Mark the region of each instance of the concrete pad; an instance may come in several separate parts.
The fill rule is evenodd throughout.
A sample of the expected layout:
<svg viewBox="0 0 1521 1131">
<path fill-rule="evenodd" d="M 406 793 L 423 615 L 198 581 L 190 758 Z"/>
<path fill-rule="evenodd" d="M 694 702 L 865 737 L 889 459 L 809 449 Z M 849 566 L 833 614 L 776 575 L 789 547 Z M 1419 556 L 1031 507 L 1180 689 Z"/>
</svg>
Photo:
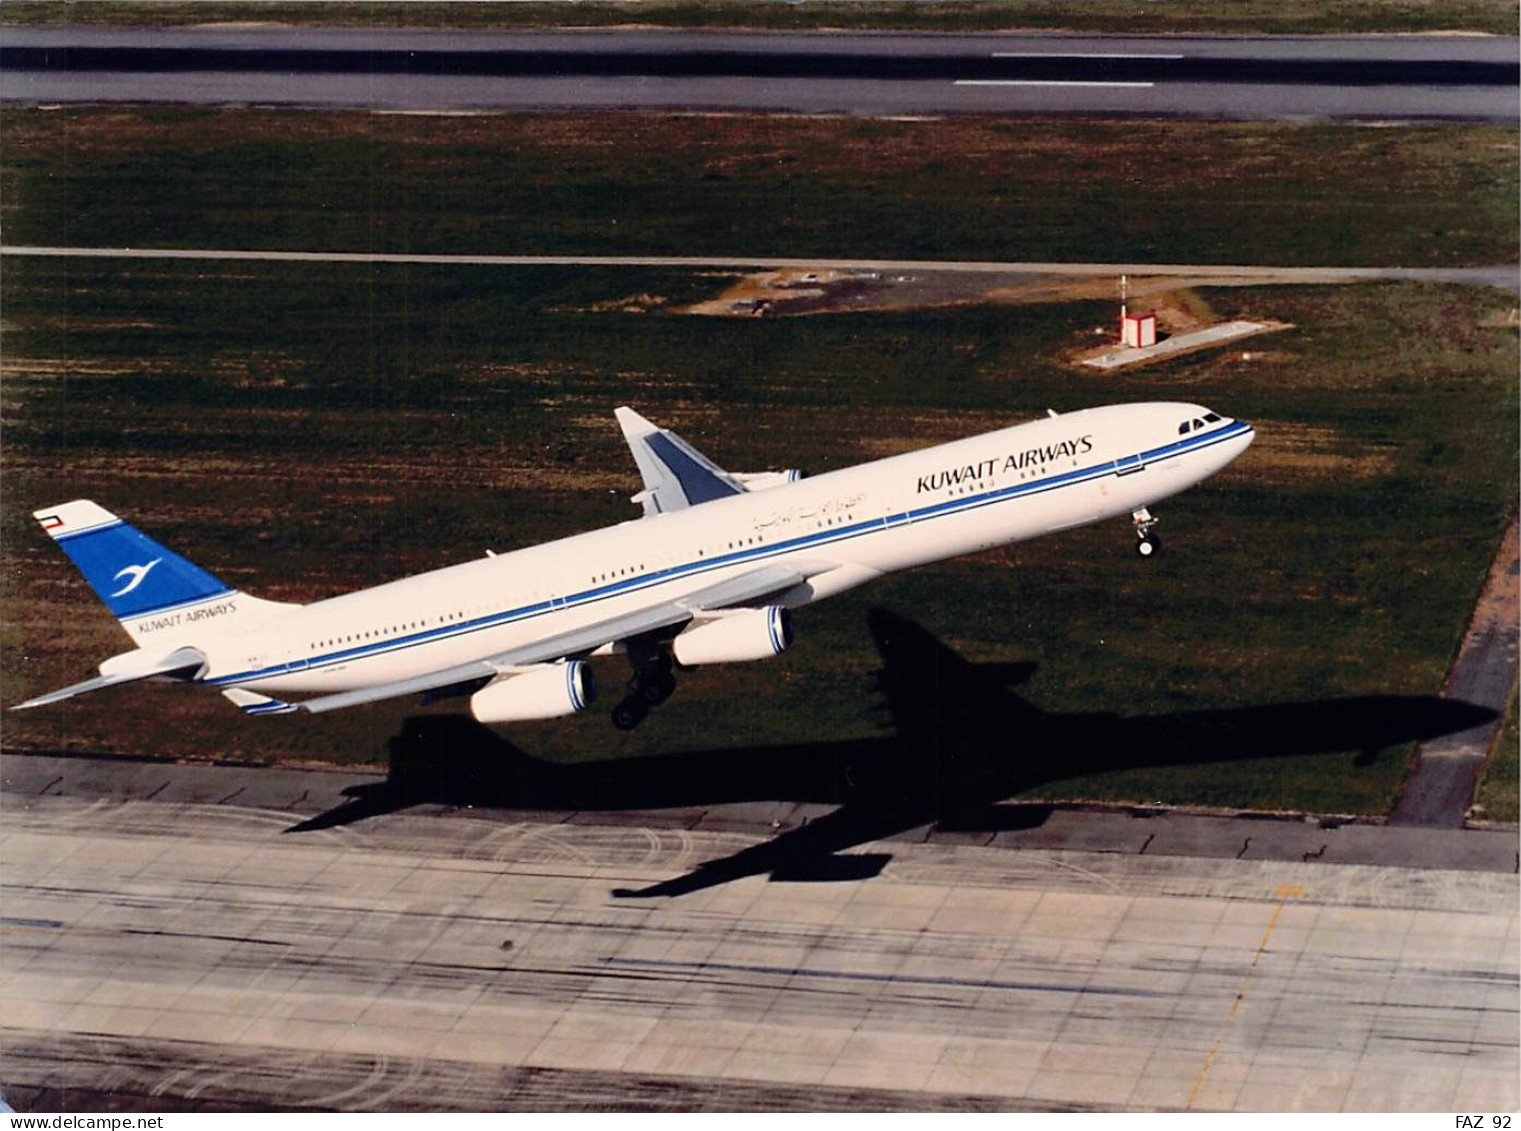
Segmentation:
<svg viewBox="0 0 1521 1131">
<path fill-rule="evenodd" d="M 1237 1105 L 1244 1085 L 1240 1081 L 1218 1080 L 1211 1075 L 1190 1095 L 1189 1110 L 1228 1112 L 1240 1110 Z"/>
<path fill-rule="evenodd" d="M 83 1004 L 106 1006 L 132 1006 L 156 1010 L 175 1006 L 180 998 L 187 992 L 183 988 L 157 983 L 103 979 L 83 998 Z M 9 1000 L 22 996 L 14 991 L 8 991 Z"/>
<path fill-rule="evenodd" d="M 874 880 L 833 885 L 775 885 L 754 877 L 666 901 L 611 901 L 608 890 L 633 873 L 681 874 L 673 859 L 727 856 L 766 836 L 703 832 L 656 847 L 641 831 L 586 825 L 518 843 L 499 819 L 381 817 L 320 842 L 283 836 L 280 821 L 230 824 L 224 812 L 142 805 L 131 835 L 162 847 L 141 873 L 118 881 L 132 922 L 199 934 L 287 940 L 294 948 L 189 941 L 180 949 L 158 937 L 71 931 L 66 944 L 41 947 L 7 978 L 28 990 L 74 978 L 100 1011 L 141 1009 L 149 1035 L 0 1028 L 8 1086 L 34 1089 L 53 1079 L 102 1095 L 123 1090 L 181 1100 L 206 1077 L 187 1066 L 216 1063 L 229 1083 L 197 1094 L 265 1106 L 289 1100 L 258 1066 L 303 1063 L 311 1100 L 344 1092 L 386 1104 L 395 1084 L 419 1107 L 489 1107 L 501 1094 L 503 1067 L 543 1064 L 567 1070 L 534 1078 L 566 1105 L 603 1105 L 655 1074 L 665 1095 L 692 1106 L 758 1106 L 781 1083 L 800 1106 L 840 1100 L 807 1090 L 830 1076 L 870 1111 L 911 1087 L 1055 1106 L 1184 1107 L 1203 1073 L 1200 1103 L 1273 1109 L 1380 1102 L 1376 1080 L 1412 1081 L 1387 1106 L 1467 1094 L 1446 1074 L 1462 1063 L 1482 1088 L 1518 1075 L 1514 965 L 1491 946 L 1487 959 L 1445 956 L 1468 918 L 1501 949 L 1520 938 L 1514 880 L 1508 875 L 1254 861 L 972 848 L 893 841 L 894 865 Z M 231 829 L 241 845 L 263 845 L 279 859 L 331 859 L 319 890 L 270 891 L 256 852 L 221 886 L 182 880 L 178 862 L 192 844 Z M 19 874 L 7 857 L 6 889 L 57 891 L 55 919 L 110 918 L 67 866 Z M 6 829 L 53 837 L 57 813 L 19 810 L 0 796 Z M 1365 945 L 1429 914 L 1433 930 L 1406 934 L 1395 954 Z M 1019 922 L 1009 933 L 971 929 L 963 910 Z M 522 871 L 496 876 L 479 864 L 509 847 Z M 383 1056 L 392 1066 L 380 1090 L 365 1081 Z M 189 993 L 184 1009 L 139 1007 Z M 788 892 L 810 906 L 802 918 L 787 915 Z M 219 1015 L 240 1031 L 225 1039 L 215 1027 Z M 90 825 L 76 822 L 67 835 L 91 839 Z M 498 934 L 518 944 L 501 958 Z M 1353 940 L 1352 954 L 1323 949 Z"/>
<path fill-rule="evenodd" d="M 152 1009 L 120 1006 L 77 1005 L 50 1026 L 55 1029 L 81 1033 L 104 1033 L 130 1037 L 140 1037 L 161 1017 L 161 1011 Z M 7 1006 L 7 1020 L 8 1024 L 13 1011 Z M 43 1025 L 31 1025 L 38 1028 Z"/>
<path fill-rule="evenodd" d="M 1137 1079 L 1135 1075 L 1099 1071 L 1081 1072 L 1050 1071 L 1042 1069 L 1035 1074 L 1026 1093 L 1028 1098 L 1066 1105 L 1120 1107 L 1126 1103 L 1134 1089 Z"/>
<path fill-rule="evenodd" d="M 1404 939 L 1401 953 L 1408 957 L 1416 957 L 1431 962 L 1487 965 L 1499 961 L 1509 950 L 1505 940 L 1493 935 L 1464 935 L 1455 933 L 1441 936 L 1411 935 Z"/>
<path fill-rule="evenodd" d="M 782 1056 L 760 1051 L 749 1051 L 743 1049 L 735 1051 L 721 1073 L 722 1079 L 739 1079 L 798 1084 L 821 1084 L 831 1062 L 796 1056 Z"/>
<path fill-rule="evenodd" d="M 1237 320 L 1190 333 L 1171 336 L 1151 346 L 1137 347 L 1121 346 L 1098 357 L 1084 360 L 1082 365 L 1108 371 L 1197 349 L 1231 343 L 1262 332 L 1283 327 L 1272 324 Z"/>
<path fill-rule="evenodd" d="M 349 1026 L 323 1022 L 263 1018 L 252 1020 L 237 1039 L 242 1045 L 263 1045 L 282 1048 L 324 1051 L 332 1048 L 337 1040 L 349 1031 Z"/>
<path fill-rule="evenodd" d="M 609 1011 L 601 1014 L 578 1012 L 564 1014 L 545 1036 L 550 1040 L 601 1043 L 637 1044 L 644 1040 L 656 1023 L 655 1019 L 645 1015 Z"/>
<path fill-rule="evenodd" d="M 1127 916 L 1114 931 L 1114 939 L 1130 944 L 1145 943 L 1164 943 L 1173 948 L 1203 948 L 1207 946 L 1218 925 L 1217 921 L 1173 921 L 1161 918 Z"/>
<path fill-rule="evenodd" d="M 836 928 L 855 927 L 869 929 L 883 929 L 909 931 L 921 931 L 927 929 L 939 913 L 939 908 L 918 908 L 908 909 L 889 903 L 865 902 L 854 901 L 839 909 L 833 923 Z"/>
<path fill-rule="evenodd" d="M 1521 1081 L 1516 1074 L 1498 1070 L 1493 1067 L 1477 1065 L 1466 1065 L 1457 1090 L 1458 1099 L 1469 1111 L 1496 1112 L 1515 1112 L 1521 1105 Z"/>
<path fill-rule="evenodd" d="M 1397 958 L 1405 949 L 1404 935 L 1362 931 L 1332 930 L 1318 927 L 1306 944 L 1307 949 L 1340 958 L 1369 960 Z"/>
<path fill-rule="evenodd" d="M 1214 927 L 1204 945 L 1209 951 L 1243 951 L 1247 961 L 1257 952 L 1264 942 L 1272 939 L 1264 925 L 1221 922 Z"/>
<path fill-rule="evenodd" d="M 432 1048 L 443 1035 L 442 1031 L 417 1028 L 386 1028 L 356 1024 L 342 1027 L 329 1049 L 336 1053 L 359 1053 L 392 1057 L 413 1057 L 424 1058 L 430 1056 Z"/>
<path fill-rule="evenodd" d="M 483 1031 L 465 1031 L 453 1030 L 443 1034 L 433 1043 L 430 1055 L 436 1058 L 505 1066 L 519 1066 L 525 1064 L 542 1040 L 541 1036 Z"/>
<path fill-rule="evenodd" d="M 1152 1055 L 1151 1049 L 1130 1047 L 1120 1044 L 1093 1045 L 1071 1044 L 1064 1041 L 1062 1045 L 1052 1047 L 1041 1061 L 1041 1071 L 1077 1074 L 1100 1072 L 1104 1074 L 1134 1078 L 1140 1077 Z"/>
<path fill-rule="evenodd" d="M 1036 1073 L 1035 1068 L 992 1064 L 974 1069 L 966 1066 L 941 1064 L 935 1067 L 922 1085 L 922 1090 L 942 1094 L 962 1094 L 1018 1097 L 1027 1095 L 1029 1085 Z"/>
<path fill-rule="evenodd" d="M 932 1063 L 900 1063 L 863 1061 L 837 1062 L 831 1065 L 820 1082 L 825 1086 L 893 1090 L 919 1090 L 926 1084 L 935 1067 Z"/>
<path fill-rule="evenodd" d="M 449 1002 L 401 1001 L 379 998 L 373 1001 L 355 1023 L 358 1028 L 383 1028 L 414 1029 L 444 1032 L 453 1028 L 463 1012 L 459 1006 Z"/>
<path fill-rule="evenodd" d="M 231 1042 L 236 1040 L 247 1026 L 246 1017 L 210 1012 L 187 1012 L 176 1009 L 161 1011 L 156 1018 L 141 1034 L 146 1037 L 213 1043 Z"/>
<path fill-rule="evenodd" d="M 715 1077 L 721 1076 L 733 1055 L 733 1049 L 720 1047 L 704 1047 L 689 1045 L 652 1044 L 648 1042 L 639 1046 L 627 1057 L 622 1066 L 623 1071 L 634 1073 L 648 1073 L 665 1075 Z"/>
<path fill-rule="evenodd" d="M 1347 1090 L 1344 1110 L 1368 1112 L 1451 1111 L 1463 1100 L 1457 1093 L 1462 1070 L 1454 1070 L 1448 1073 L 1416 1073 L 1375 1069 L 1368 1069 L 1358 1074 L 1351 1082 Z"/>
<path fill-rule="evenodd" d="M 71 1005 L 85 1001 L 98 987 L 100 979 L 96 977 L 45 976 L 25 974 L 13 978 L 7 986 L 8 992 L 18 998 Z"/>
<path fill-rule="evenodd" d="M 501 1033 L 536 1041 L 542 1039 L 560 1020 L 559 1013 L 549 1008 L 539 1011 L 520 1009 L 505 1009 L 481 1005 L 466 1010 L 459 1017 L 450 1031 L 461 1033 Z"/>
<path fill-rule="evenodd" d="M 1196 1070 L 1192 1075 L 1185 1075 L 1174 1072 L 1146 1072 L 1138 1077 L 1125 1105 L 1131 1109 L 1156 1109 L 1187 1110 L 1199 1084 L 1199 1074 Z"/>
<path fill-rule="evenodd" d="M 834 1058 L 836 1065 L 859 1063 L 876 1063 L 901 1066 L 938 1063 L 950 1039 L 948 1035 L 863 1030 L 855 1031 L 840 1047 Z"/>
<path fill-rule="evenodd" d="M 756 1024 L 736 1051 L 747 1056 L 758 1054 L 773 1055 L 782 1058 L 793 1057 L 821 1062 L 826 1065 L 832 1062 L 853 1035 L 853 1030 L 844 1028 L 816 1028 L 802 1029 L 771 1024 Z"/>
<path fill-rule="evenodd" d="M 527 1057 L 523 1064 L 532 1067 L 586 1070 L 619 1071 L 637 1046 L 626 1042 L 609 1043 L 580 1040 L 556 1040 L 545 1038 Z"/>
</svg>

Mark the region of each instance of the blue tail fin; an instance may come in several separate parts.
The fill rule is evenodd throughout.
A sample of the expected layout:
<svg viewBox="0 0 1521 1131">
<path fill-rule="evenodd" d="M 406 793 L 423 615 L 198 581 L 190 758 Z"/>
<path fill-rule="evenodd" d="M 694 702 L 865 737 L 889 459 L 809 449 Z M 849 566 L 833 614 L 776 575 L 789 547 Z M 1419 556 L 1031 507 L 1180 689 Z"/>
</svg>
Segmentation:
<svg viewBox="0 0 1521 1131">
<path fill-rule="evenodd" d="M 68 556 L 113 614 L 122 620 L 156 614 L 234 593 L 232 588 L 212 574 L 171 551 L 91 501 L 79 500 L 36 512 L 35 516 Z"/>
<path fill-rule="evenodd" d="M 260 622 L 285 615 L 300 606 L 259 599 L 234 589 L 219 578 L 177 554 L 89 500 L 77 500 L 33 513 L 83 575 L 139 647 L 182 645 L 200 647 L 213 637 L 254 627 Z"/>
</svg>

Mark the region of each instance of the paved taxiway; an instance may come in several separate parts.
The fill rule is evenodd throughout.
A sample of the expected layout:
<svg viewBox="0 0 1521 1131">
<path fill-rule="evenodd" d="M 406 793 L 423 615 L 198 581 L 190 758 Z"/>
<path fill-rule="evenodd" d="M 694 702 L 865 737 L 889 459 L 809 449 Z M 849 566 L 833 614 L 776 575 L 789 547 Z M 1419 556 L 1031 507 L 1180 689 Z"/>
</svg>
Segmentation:
<svg viewBox="0 0 1521 1131">
<path fill-rule="evenodd" d="M 0 949 L 0 1084 L 17 1107 L 186 1106 L 286 1105 L 352 1109 L 617 1106 L 743 1108 L 1086 1108 L 1514 1110 L 1518 1102 L 1518 897 L 1513 871 L 1461 871 L 1104 851 L 981 846 L 910 836 L 855 848 L 870 878 L 740 876 L 673 898 L 628 898 L 625 893 L 771 839 L 746 821 L 687 826 L 653 814 L 593 825 L 542 815 L 426 807 L 292 833 L 297 817 L 337 802 L 348 775 L 6 756 Z M 121 781 L 157 779 L 143 799 L 122 800 Z M 1365 830 L 1452 838 L 1486 834 Z"/>
<path fill-rule="evenodd" d="M 464 32 L 251 28 L 118 29 L 79 27 L 0 28 L 0 101 L 30 104 L 101 102 L 353 107 L 394 110 L 643 108 L 892 114 L 959 112 L 1104 114 L 1259 119 L 1349 118 L 1516 119 L 1518 48 L 1514 38 L 1479 36 L 1175 37 L 667 32 Z"/>
<path fill-rule="evenodd" d="M 759 256 L 545 255 L 493 255 L 320 251 L 0 245 L 0 256 L 22 257 L 319 263 L 324 262 L 514 267 L 555 266 L 835 270 L 839 271 L 933 273 L 1009 276 L 1013 282 L 1033 276 L 1057 278 L 1116 278 L 1121 275 L 1177 277 L 1179 286 L 1252 286 L 1276 283 L 1310 285 L 1353 283 L 1386 279 L 1492 287 L 1521 291 L 1521 268 L 1510 266 L 1417 268 L 1401 267 L 1280 267 L 1257 265 L 967 261 L 842 258 L 794 258 Z"/>
</svg>

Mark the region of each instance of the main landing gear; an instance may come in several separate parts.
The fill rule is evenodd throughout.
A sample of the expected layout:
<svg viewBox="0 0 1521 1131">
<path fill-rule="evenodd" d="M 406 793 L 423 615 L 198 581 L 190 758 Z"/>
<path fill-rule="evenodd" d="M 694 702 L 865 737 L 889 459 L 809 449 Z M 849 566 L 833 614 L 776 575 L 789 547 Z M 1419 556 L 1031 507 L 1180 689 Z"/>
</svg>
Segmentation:
<svg viewBox="0 0 1521 1131">
<path fill-rule="evenodd" d="M 1151 558 L 1159 552 L 1162 544 L 1152 531 L 1159 521 L 1152 515 L 1148 508 L 1143 507 L 1133 512 L 1133 522 L 1138 540 L 1136 551 L 1141 558 Z"/>
<path fill-rule="evenodd" d="M 673 661 L 668 651 L 654 643 L 630 641 L 627 647 L 629 660 L 634 672 L 628 684 L 628 692 L 614 707 L 611 714 L 613 725 L 620 730 L 631 730 L 645 719 L 650 709 L 665 702 L 675 690 L 676 682 L 673 672 Z"/>
</svg>

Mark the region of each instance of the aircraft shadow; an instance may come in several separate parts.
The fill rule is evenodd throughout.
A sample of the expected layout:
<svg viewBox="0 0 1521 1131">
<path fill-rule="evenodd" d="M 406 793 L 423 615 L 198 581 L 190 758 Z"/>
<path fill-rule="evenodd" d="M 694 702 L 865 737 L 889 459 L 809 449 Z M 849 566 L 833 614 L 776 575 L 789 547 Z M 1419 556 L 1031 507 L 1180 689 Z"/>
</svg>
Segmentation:
<svg viewBox="0 0 1521 1131">
<path fill-rule="evenodd" d="M 467 716 L 410 717 L 389 744 L 389 772 L 385 782 L 349 788 L 349 801 L 290 828 L 291 833 L 333 827 L 425 803 L 555 811 L 640 810 L 763 801 L 815 802 L 836 805 L 832 812 L 725 858 L 703 863 L 688 874 L 618 896 L 676 896 L 751 875 L 770 874 L 773 879 L 824 881 L 871 878 L 891 859 L 887 854 L 841 854 L 844 850 L 932 823 L 944 828 L 998 832 L 1041 824 L 1052 807 L 998 803 L 1047 782 L 1114 769 L 1208 763 L 1358 750 L 1363 764 L 1389 746 L 1458 732 L 1494 719 L 1488 708 L 1432 696 L 1375 696 L 1151 716 L 1046 713 L 1030 705 L 1012 690 L 1034 673 L 1034 665 L 970 663 L 917 624 L 886 610 L 872 609 L 867 622 L 882 661 L 876 680 L 893 724 L 885 735 L 844 741 L 691 751 L 619 761 L 564 765 L 539 760 Z"/>
</svg>

